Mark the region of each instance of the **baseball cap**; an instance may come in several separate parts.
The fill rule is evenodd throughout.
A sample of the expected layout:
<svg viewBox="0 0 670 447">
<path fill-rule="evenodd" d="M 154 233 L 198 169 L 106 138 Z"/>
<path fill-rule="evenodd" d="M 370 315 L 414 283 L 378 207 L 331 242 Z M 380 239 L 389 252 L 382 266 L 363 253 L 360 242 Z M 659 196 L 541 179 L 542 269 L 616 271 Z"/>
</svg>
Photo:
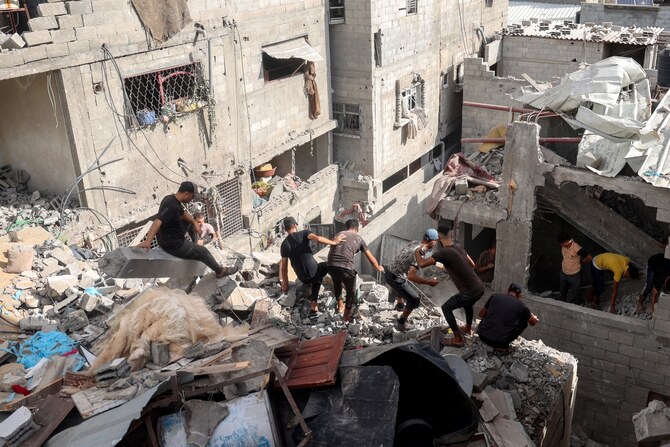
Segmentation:
<svg viewBox="0 0 670 447">
<path fill-rule="evenodd" d="M 508 291 L 514 292 L 517 293 L 522 293 L 523 291 L 522 287 L 515 283 L 511 283 L 508 289 Z"/>
<path fill-rule="evenodd" d="M 197 187 L 193 182 L 187 181 L 185 181 L 181 183 L 179 187 L 178 192 L 185 192 L 197 194 Z"/>
<path fill-rule="evenodd" d="M 285 218 L 284 217 L 283 224 L 285 230 L 286 230 L 290 229 L 293 225 L 297 225 L 297 222 L 294 217 L 290 216 L 289 216 Z"/>
<path fill-rule="evenodd" d="M 438 240 L 438 231 L 432 228 L 428 228 L 430 229 L 427 229 L 424 235 L 424 237 L 426 240 L 433 241 Z"/>
</svg>

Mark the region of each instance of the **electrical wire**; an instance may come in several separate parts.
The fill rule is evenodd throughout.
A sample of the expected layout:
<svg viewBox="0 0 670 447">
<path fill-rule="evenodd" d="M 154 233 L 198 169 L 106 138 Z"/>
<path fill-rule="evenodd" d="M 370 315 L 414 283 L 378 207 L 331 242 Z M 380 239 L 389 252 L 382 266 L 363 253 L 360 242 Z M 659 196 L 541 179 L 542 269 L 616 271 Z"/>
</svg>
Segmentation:
<svg viewBox="0 0 670 447">
<path fill-rule="evenodd" d="M 56 100 L 55 95 L 53 91 L 53 87 L 51 86 L 52 72 L 47 72 L 47 94 L 52 107 L 53 113 L 54 118 L 56 122 L 55 129 L 59 128 L 59 124 L 57 115 Z"/>
</svg>

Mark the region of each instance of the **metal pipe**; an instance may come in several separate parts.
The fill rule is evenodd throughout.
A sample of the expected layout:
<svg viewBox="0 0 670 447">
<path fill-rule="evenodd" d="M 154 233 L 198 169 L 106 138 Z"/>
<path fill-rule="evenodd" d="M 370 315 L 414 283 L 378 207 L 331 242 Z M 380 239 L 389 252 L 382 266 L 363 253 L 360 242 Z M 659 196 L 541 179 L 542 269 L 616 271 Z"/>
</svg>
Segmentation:
<svg viewBox="0 0 670 447">
<path fill-rule="evenodd" d="M 480 103 L 467 101 L 463 101 L 463 107 L 483 108 L 481 109 L 495 110 L 508 112 L 511 111 L 517 113 L 539 113 L 542 117 L 547 117 L 560 116 L 553 112 L 547 111 L 542 111 L 535 109 L 529 109 L 513 107 L 490 104 Z"/>
<path fill-rule="evenodd" d="M 578 143 L 583 139 L 580 137 L 550 137 L 546 138 L 539 138 L 539 143 Z M 462 138 L 460 143 L 505 143 L 506 139 L 504 138 Z"/>
</svg>

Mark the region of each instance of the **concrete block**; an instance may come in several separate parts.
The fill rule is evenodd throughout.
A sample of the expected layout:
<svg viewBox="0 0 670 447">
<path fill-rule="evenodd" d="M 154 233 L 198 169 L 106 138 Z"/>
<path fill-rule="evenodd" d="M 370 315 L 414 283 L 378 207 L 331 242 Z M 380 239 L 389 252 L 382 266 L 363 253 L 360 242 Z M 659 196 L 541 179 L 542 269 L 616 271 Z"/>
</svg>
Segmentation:
<svg viewBox="0 0 670 447">
<path fill-rule="evenodd" d="M 92 4 L 91 0 L 80 0 L 78 1 L 69 1 L 65 2 L 65 7 L 67 11 L 70 15 L 79 15 L 88 14 L 92 13 Z"/>
<path fill-rule="evenodd" d="M 68 288 L 73 287 L 78 285 L 78 277 L 71 275 L 61 275 L 57 276 L 52 276 L 47 279 L 47 287 L 53 297 L 58 297 L 64 293 Z"/>
<path fill-rule="evenodd" d="M 649 403 L 647 407 L 633 416 L 632 420 L 634 425 L 636 438 L 638 442 L 645 441 L 656 441 L 670 436 L 670 409 L 661 401 L 656 400 Z"/>
<path fill-rule="evenodd" d="M 6 40 L 2 43 L 1 47 L 5 49 L 18 49 L 23 48 L 26 44 L 25 40 L 18 34 L 14 33 Z"/>
<path fill-rule="evenodd" d="M 59 29 L 67 29 L 72 28 L 79 27 L 83 26 L 83 22 L 82 15 L 65 15 L 61 16 L 56 17 Z"/>
<path fill-rule="evenodd" d="M 48 327 L 52 326 L 55 322 L 51 320 L 44 316 L 30 316 L 20 320 L 19 325 L 20 329 L 25 330 L 44 331 Z"/>
<path fill-rule="evenodd" d="M 263 299 L 268 298 L 267 292 L 263 289 L 256 289 L 237 287 L 223 302 L 220 306 L 221 309 L 237 311 L 246 311 L 257 301 Z"/>
<path fill-rule="evenodd" d="M 465 195 L 467 194 L 469 190 L 468 183 L 467 179 L 457 179 L 455 183 L 454 184 L 454 191 L 456 195 Z"/>
<path fill-rule="evenodd" d="M 18 66 L 24 64 L 24 59 L 21 51 L 10 51 L 8 52 L 0 53 L 0 68 L 6 68 Z"/>
<path fill-rule="evenodd" d="M 31 18 L 28 22 L 28 26 L 30 31 L 36 31 L 56 29 L 58 28 L 58 24 L 56 18 L 53 16 L 49 16 L 45 17 L 39 17 Z"/>
<path fill-rule="evenodd" d="M 89 313 L 93 312 L 96 308 L 99 302 L 101 297 L 97 295 L 85 293 L 82 297 L 80 303 L 79 307 L 85 311 L 85 312 Z"/>
<path fill-rule="evenodd" d="M 128 247 L 122 247 L 107 253 L 98 261 L 99 268 L 110 277 L 119 278 L 145 278 L 203 276 L 207 272 L 207 267 L 199 261 L 177 258 L 160 249 L 147 250 Z"/>
<path fill-rule="evenodd" d="M 52 30 L 51 33 L 53 43 L 64 43 L 71 42 L 76 40 L 76 34 L 74 29 L 60 29 L 58 30 Z M 69 45 L 68 48 L 68 54 L 69 52 Z"/>
<path fill-rule="evenodd" d="M 64 3 L 59 2 L 57 3 L 42 3 L 37 5 L 38 15 L 43 17 L 50 16 L 57 16 L 64 15 L 68 13 Z"/>
<path fill-rule="evenodd" d="M 26 48 L 22 50 L 24 61 L 26 63 L 45 59 L 47 58 L 46 45 L 41 45 L 34 47 L 30 48 Z"/>
<path fill-rule="evenodd" d="M 165 342 L 157 342 L 155 341 L 151 343 L 151 353 L 152 361 L 155 365 L 162 366 L 169 364 L 170 360 L 169 343 Z"/>
<path fill-rule="evenodd" d="M 55 44 L 52 44 L 45 47 L 46 53 L 48 58 L 53 58 L 67 56 L 69 53 L 69 49 L 67 43 L 59 43 Z"/>
<path fill-rule="evenodd" d="M 88 41 L 74 41 L 68 43 L 68 47 L 71 55 L 74 54 L 78 53 L 82 53 L 90 50 L 91 49 L 90 42 Z"/>
<path fill-rule="evenodd" d="M 62 331 L 67 332 L 72 332 L 77 331 L 89 325 L 89 321 L 87 316 L 83 309 L 79 309 L 68 314 L 61 321 L 60 327 Z"/>
<path fill-rule="evenodd" d="M 54 312 L 59 314 L 61 310 L 71 304 L 79 298 L 78 295 L 75 294 L 59 302 L 54 305 Z"/>
<path fill-rule="evenodd" d="M 25 42 L 29 46 L 34 46 L 48 43 L 52 42 L 52 40 L 50 32 L 46 30 L 41 31 L 32 31 L 24 32 L 21 36 Z"/>
</svg>

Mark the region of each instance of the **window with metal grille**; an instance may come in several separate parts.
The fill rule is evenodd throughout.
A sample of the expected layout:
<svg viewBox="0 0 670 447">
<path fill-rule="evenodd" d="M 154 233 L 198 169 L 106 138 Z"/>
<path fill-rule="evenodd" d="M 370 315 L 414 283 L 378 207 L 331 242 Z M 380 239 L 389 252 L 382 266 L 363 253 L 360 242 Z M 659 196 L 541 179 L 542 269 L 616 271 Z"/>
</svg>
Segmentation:
<svg viewBox="0 0 670 447">
<path fill-rule="evenodd" d="M 402 106 L 404 112 L 408 112 L 422 107 L 421 100 L 421 83 L 414 83 L 406 89 L 401 93 L 402 99 Z"/>
<path fill-rule="evenodd" d="M 345 23 L 345 7 L 344 0 L 329 0 L 329 24 L 338 24 Z"/>
<path fill-rule="evenodd" d="M 241 209 L 241 193 L 240 184 L 237 178 L 233 178 L 222 183 L 216 186 L 219 197 L 219 208 L 222 214 L 220 218 L 221 227 L 219 229 L 222 238 L 232 235 L 243 228 L 243 223 Z M 213 216 L 209 216 L 210 220 L 213 220 Z"/>
<path fill-rule="evenodd" d="M 119 247 L 127 247 L 132 245 L 134 240 L 140 232 L 144 228 L 144 224 L 135 228 L 130 229 L 117 234 L 117 239 Z M 159 246 L 156 238 L 154 237 L 153 242 L 152 240 L 151 248 L 155 248 Z M 140 242 L 146 240 L 146 236 L 139 241 Z"/>
<path fill-rule="evenodd" d="M 337 125 L 336 132 L 359 135 L 360 133 L 360 105 L 355 104 L 333 103 L 333 113 L 334 117 L 337 121 Z"/>
<path fill-rule="evenodd" d="M 128 106 L 132 111 L 134 119 L 131 119 L 133 127 L 141 127 L 155 124 L 164 116 L 170 119 L 196 111 L 210 103 L 208 84 L 203 74 L 201 64 L 195 63 L 186 65 L 179 66 L 125 78 L 124 87 L 129 102 Z"/>
<path fill-rule="evenodd" d="M 417 0 L 407 0 L 406 3 L 406 14 L 409 15 L 416 14 L 417 12 Z"/>
</svg>

